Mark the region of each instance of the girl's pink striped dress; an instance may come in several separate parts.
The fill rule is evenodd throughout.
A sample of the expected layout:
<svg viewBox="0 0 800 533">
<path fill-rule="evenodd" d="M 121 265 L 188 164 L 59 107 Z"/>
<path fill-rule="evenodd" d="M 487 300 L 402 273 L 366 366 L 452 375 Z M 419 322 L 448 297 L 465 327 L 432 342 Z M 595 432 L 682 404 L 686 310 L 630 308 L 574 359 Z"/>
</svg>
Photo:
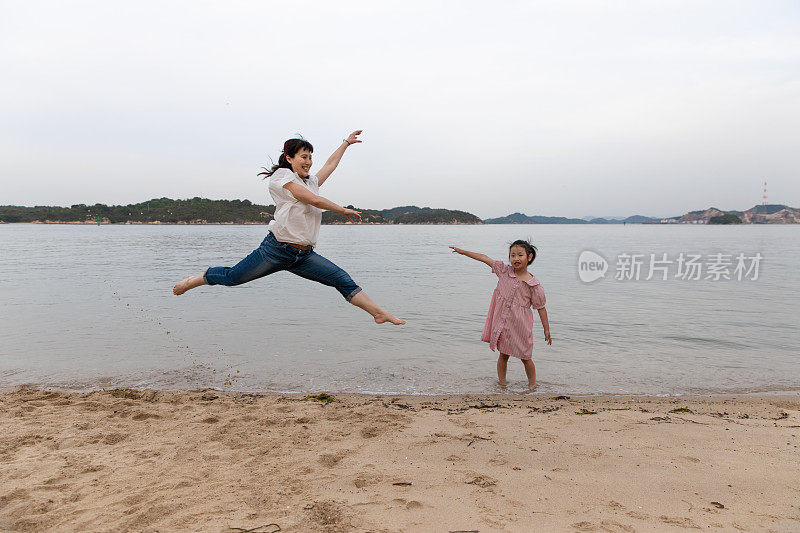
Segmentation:
<svg viewBox="0 0 800 533">
<path fill-rule="evenodd" d="M 532 360 L 533 342 L 533 316 L 531 308 L 539 310 L 545 306 L 545 294 L 540 282 L 534 277 L 525 282 L 518 280 L 512 267 L 500 261 L 493 261 L 492 270 L 498 277 L 498 282 L 493 294 L 481 340 L 489 343 L 492 351 L 496 348 L 502 353 L 525 360 Z"/>
</svg>

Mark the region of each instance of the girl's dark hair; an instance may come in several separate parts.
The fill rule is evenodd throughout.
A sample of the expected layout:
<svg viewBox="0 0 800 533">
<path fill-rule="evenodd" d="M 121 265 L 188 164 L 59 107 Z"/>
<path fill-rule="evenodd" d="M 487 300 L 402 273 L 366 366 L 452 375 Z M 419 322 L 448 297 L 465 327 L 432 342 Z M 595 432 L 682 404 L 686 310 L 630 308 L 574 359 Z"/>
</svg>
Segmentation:
<svg viewBox="0 0 800 533">
<path fill-rule="evenodd" d="M 265 179 L 271 176 L 278 168 L 283 168 L 292 169 L 291 164 L 287 161 L 287 157 L 294 157 L 302 149 L 307 149 L 308 151 L 313 153 L 313 146 L 307 140 L 300 138 L 288 139 L 284 144 L 283 150 L 279 157 L 277 164 L 273 164 L 271 168 L 262 167 L 265 171 L 258 173 L 259 177 L 263 175 Z"/>
<path fill-rule="evenodd" d="M 536 259 L 537 248 L 528 241 L 524 240 L 515 240 L 509 247 L 509 255 L 512 248 L 516 246 L 522 247 L 526 251 L 526 256 L 533 255 L 528 262 L 528 266 Z"/>
</svg>

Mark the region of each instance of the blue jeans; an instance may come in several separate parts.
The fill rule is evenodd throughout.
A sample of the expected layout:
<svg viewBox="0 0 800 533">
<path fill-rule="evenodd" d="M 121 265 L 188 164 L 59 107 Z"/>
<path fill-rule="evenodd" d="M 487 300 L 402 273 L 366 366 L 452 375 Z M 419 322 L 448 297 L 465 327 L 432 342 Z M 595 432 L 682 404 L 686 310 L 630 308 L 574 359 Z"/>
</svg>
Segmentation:
<svg viewBox="0 0 800 533">
<path fill-rule="evenodd" d="M 311 249 L 301 250 L 278 241 L 270 231 L 259 247 L 233 267 L 211 267 L 204 274 L 205 281 L 210 285 L 221 285 L 232 286 L 239 285 L 281 270 L 286 270 L 302 277 L 336 288 L 348 302 L 362 290 L 344 270 Z"/>
</svg>

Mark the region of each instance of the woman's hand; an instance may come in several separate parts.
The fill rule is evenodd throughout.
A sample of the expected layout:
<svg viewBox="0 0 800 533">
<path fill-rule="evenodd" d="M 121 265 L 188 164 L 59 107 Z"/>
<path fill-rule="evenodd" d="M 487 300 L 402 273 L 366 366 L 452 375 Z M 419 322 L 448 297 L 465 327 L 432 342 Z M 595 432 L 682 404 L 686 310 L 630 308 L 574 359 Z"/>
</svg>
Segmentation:
<svg viewBox="0 0 800 533">
<path fill-rule="evenodd" d="M 545 329 L 544 332 L 545 341 L 546 341 L 548 345 L 552 345 L 552 340 L 551 338 L 549 329 Z"/>
<path fill-rule="evenodd" d="M 451 248 L 453 253 L 464 254 L 465 251 L 459 248 L 453 246 L 449 246 L 449 248 Z"/>
<path fill-rule="evenodd" d="M 361 222 L 361 213 L 358 211 L 352 209 L 344 208 L 344 210 L 342 214 L 348 221 L 353 222 L 353 218 L 357 218 L 358 222 Z"/>
<path fill-rule="evenodd" d="M 345 142 L 347 142 L 348 146 L 352 144 L 359 143 L 363 142 L 356 137 L 361 134 L 363 130 L 357 130 L 353 132 L 346 138 Z"/>
<path fill-rule="evenodd" d="M 332 173 L 337 167 L 347 148 L 352 144 L 363 142 L 356 137 L 361 134 L 363 130 L 357 130 L 353 132 L 345 139 L 328 159 L 320 170 L 315 174 L 318 180 L 318 185 L 322 186 Z"/>
</svg>

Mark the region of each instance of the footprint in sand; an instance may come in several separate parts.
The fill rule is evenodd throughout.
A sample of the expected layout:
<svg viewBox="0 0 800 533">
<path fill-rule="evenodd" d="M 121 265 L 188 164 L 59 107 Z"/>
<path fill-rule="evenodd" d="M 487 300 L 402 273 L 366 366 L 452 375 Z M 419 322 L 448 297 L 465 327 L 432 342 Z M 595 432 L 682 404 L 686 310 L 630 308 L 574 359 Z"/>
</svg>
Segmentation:
<svg viewBox="0 0 800 533">
<path fill-rule="evenodd" d="M 356 477 L 353 482 L 356 488 L 362 488 L 380 483 L 383 479 L 383 476 L 379 474 L 373 474 L 364 472 L 360 472 Z"/>
<path fill-rule="evenodd" d="M 701 529 L 693 520 L 687 517 L 670 517 L 662 514 L 659 518 L 663 523 L 677 526 L 685 528 Z"/>
<path fill-rule="evenodd" d="M 374 426 L 369 426 L 362 428 L 360 433 L 362 437 L 366 439 L 371 438 L 377 437 L 382 431 L 378 427 Z"/>
<path fill-rule="evenodd" d="M 631 526 L 617 522 L 613 520 L 602 520 L 600 524 L 600 528 L 604 531 L 611 533 L 630 533 L 635 532 L 635 528 Z"/>
<path fill-rule="evenodd" d="M 425 506 L 421 502 L 414 500 L 409 501 L 403 498 L 396 498 L 392 500 L 392 503 L 397 504 L 404 507 L 405 509 L 410 510 L 420 509 Z"/>
<path fill-rule="evenodd" d="M 103 439 L 103 443 L 109 445 L 115 445 L 127 439 L 129 435 L 118 433 L 113 433 L 106 435 Z"/>
<path fill-rule="evenodd" d="M 3 496 L 0 496 L 0 508 L 4 508 L 7 504 L 15 500 L 24 500 L 29 499 L 29 492 L 25 489 L 18 488 Z"/>
<path fill-rule="evenodd" d="M 324 466 L 331 468 L 335 466 L 343 459 L 346 454 L 345 452 L 341 452 L 334 454 L 324 454 L 319 457 L 318 461 Z"/>
<path fill-rule="evenodd" d="M 633 527 L 611 520 L 602 520 L 599 525 L 593 523 L 588 521 L 583 521 L 571 524 L 571 527 L 575 528 L 578 531 L 602 531 L 610 533 L 627 533 L 636 531 Z"/>
<path fill-rule="evenodd" d="M 312 504 L 308 505 L 304 508 L 308 513 L 311 521 L 325 527 L 325 531 L 348 531 L 352 526 L 352 522 L 347 515 L 345 507 L 338 502 L 331 500 L 316 501 Z"/>
<path fill-rule="evenodd" d="M 478 475 L 464 482 L 467 484 L 472 484 L 478 486 L 482 488 L 488 488 L 497 485 L 497 480 L 489 476 L 483 475 Z"/>
<path fill-rule="evenodd" d="M 137 421 L 141 421 L 149 419 L 160 419 L 161 417 L 160 415 L 149 413 L 142 412 L 138 412 L 132 416 L 132 420 Z"/>
</svg>

